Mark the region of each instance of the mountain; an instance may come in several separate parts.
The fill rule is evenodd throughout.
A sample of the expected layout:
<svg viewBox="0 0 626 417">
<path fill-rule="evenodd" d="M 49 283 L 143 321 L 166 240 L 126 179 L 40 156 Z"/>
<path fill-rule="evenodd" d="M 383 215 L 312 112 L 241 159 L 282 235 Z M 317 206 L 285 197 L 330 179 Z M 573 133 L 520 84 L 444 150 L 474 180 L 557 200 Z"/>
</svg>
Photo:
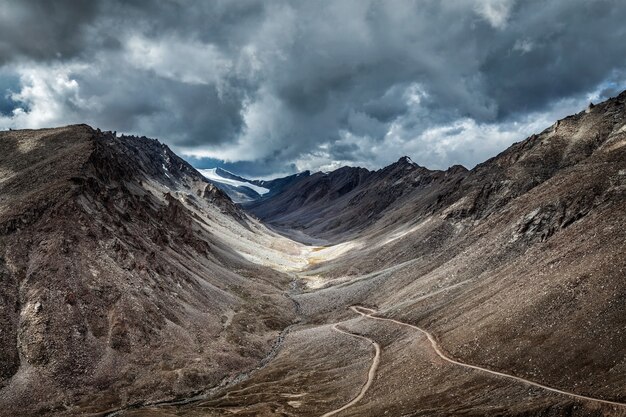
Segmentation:
<svg viewBox="0 0 626 417">
<path fill-rule="evenodd" d="M 235 175 L 218 167 L 219 168 L 205 169 L 199 169 L 199 172 L 213 184 L 228 195 L 233 201 L 238 203 L 255 200 L 268 193 L 270 190 L 261 186 L 256 185 L 251 181 Z"/>
<path fill-rule="evenodd" d="M 142 137 L 117 136 L 79 125 L 53 129 L 0 132 L 0 327 L 0 407 L 2 415 L 81 414 L 139 402 L 157 401 L 191 395 L 205 387 L 215 386 L 257 366 L 269 355 L 282 330 L 295 318 L 294 303 L 283 295 L 291 277 L 278 271 L 297 266 L 298 245 L 274 234 L 235 206 L 229 198 L 162 143 Z"/>
<path fill-rule="evenodd" d="M 308 235 L 328 241 L 337 242 L 356 235 L 381 218 L 387 209 L 395 204 L 402 204 L 402 199 L 415 190 L 431 187 L 435 184 L 445 184 L 459 180 L 466 175 L 467 169 L 457 165 L 445 172 L 429 170 L 414 163 L 410 158 L 405 156 L 401 158 L 395 163 L 377 171 L 370 171 L 364 168 L 344 167 L 329 173 L 316 173 L 293 182 L 276 193 L 244 205 L 246 209 L 268 223 L 278 228 L 299 230 Z"/>
<path fill-rule="evenodd" d="M 265 195 L 262 197 L 270 197 L 280 192 L 285 188 L 290 186 L 297 181 L 298 181 L 311 175 L 310 171 L 306 170 L 299 173 L 283 177 L 281 177 L 269 180 L 253 180 L 252 182 L 257 185 L 271 190 Z"/>
<path fill-rule="evenodd" d="M 373 173 L 350 168 L 313 176 L 269 199 L 257 201 L 250 209 L 261 218 L 284 227 L 294 227 L 314 238 L 325 238 L 335 244 L 316 248 L 309 258 L 310 268 L 299 275 L 307 289 L 296 297 L 306 315 L 320 325 L 312 343 L 303 330 L 292 336 L 292 344 L 306 350 L 286 352 L 260 374 L 238 387 L 247 394 L 216 398 L 211 407 L 245 406 L 262 413 L 260 404 L 276 401 L 289 411 L 289 404 L 263 392 L 287 390 L 299 377 L 294 371 L 285 376 L 284 369 L 306 363 L 308 372 L 318 372 L 324 377 L 309 377 L 305 397 L 293 415 L 315 415 L 316 406 L 328 411 L 350 405 L 343 415 L 366 416 L 390 415 L 553 416 L 623 416 L 626 412 L 626 279 L 626 227 L 626 93 L 559 121 L 541 133 L 533 135 L 469 171 L 457 166 L 442 172 L 417 167 L 405 159 Z M 376 376 L 363 399 L 351 405 L 370 369 Z M 325 401 L 330 392 L 343 393 L 351 392 L 340 399 Z M 344 364 L 341 372 L 327 368 L 328 363 Z M 352 386 L 337 381 L 359 377 Z M 336 332 L 321 323 L 336 323 Z M 352 333 L 352 348 L 339 344 L 348 342 Z M 371 356 L 381 351 L 379 364 Z"/>
<path fill-rule="evenodd" d="M 234 174 L 218 167 L 210 169 L 199 169 L 199 172 L 207 178 L 210 182 L 223 191 L 236 203 L 244 203 L 254 201 L 264 197 L 268 197 L 277 193 L 297 179 L 310 175 L 310 171 L 307 171 L 289 176 L 268 180 L 250 180 Z"/>
</svg>

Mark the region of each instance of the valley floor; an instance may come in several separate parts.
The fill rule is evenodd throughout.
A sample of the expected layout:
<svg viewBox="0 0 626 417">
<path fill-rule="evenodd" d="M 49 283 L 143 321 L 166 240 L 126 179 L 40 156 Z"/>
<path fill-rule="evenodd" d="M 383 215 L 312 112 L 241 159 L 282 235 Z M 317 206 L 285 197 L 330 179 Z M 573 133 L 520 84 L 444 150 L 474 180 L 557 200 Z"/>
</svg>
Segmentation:
<svg viewBox="0 0 626 417">
<path fill-rule="evenodd" d="M 348 278 L 327 278 L 307 270 L 320 264 L 327 264 L 352 250 L 357 250 L 363 246 L 362 242 L 354 241 L 332 246 L 304 246 L 295 242 L 289 253 L 289 262 L 264 262 L 281 273 L 291 274 L 295 280 L 285 294 L 296 304 L 300 318 L 281 333 L 272 350 L 258 368 L 240 375 L 211 390 L 189 398 L 109 412 L 99 415 L 132 417 L 155 416 L 382 416 L 437 416 L 460 415 L 471 416 L 531 415 L 618 416 L 626 415 L 626 403 L 588 396 L 551 386 L 539 380 L 533 380 L 454 359 L 432 333 L 421 327 L 386 316 L 386 312 L 359 305 L 346 305 L 344 311 L 323 308 L 329 302 L 327 294 L 318 295 L 321 289 L 342 285 Z M 373 272 L 363 277 L 350 277 L 351 282 L 382 274 L 388 274 L 407 265 L 399 265 Z M 418 297 L 423 300 L 463 285 L 461 281 Z M 300 261 L 293 260 L 294 247 L 300 251 Z"/>
</svg>

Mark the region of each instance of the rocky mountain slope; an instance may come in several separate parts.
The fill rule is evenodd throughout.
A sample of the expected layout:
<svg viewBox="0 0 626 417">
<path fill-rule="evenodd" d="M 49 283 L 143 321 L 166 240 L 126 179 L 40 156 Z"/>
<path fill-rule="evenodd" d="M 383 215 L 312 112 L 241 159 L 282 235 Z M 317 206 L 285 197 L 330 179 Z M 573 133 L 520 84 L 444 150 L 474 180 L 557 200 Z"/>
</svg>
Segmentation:
<svg viewBox="0 0 626 417">
<path fill-rule="evenodd" d="M 278 237 L 236 207 L 225 195 L 161 143 L 146 138 L 118 137 L 82 125 L 53 129 L 0 132 L 0 382 L 0 415 L 60 413 L 79 414 L 140 402 L 156 401 L 190 395 L 254 368 L 270 353 L 280 333 L 295 317 L 294 303 L 283 295 L 291 278 L 265 265 L 285 271 L 297 266 L 300 248 L 291 241 Z"/>
<path fill-rule="evenodd" d="M 276 193 L 244 205 L 246 209 L 266 222 L 279 228 L 299 230 L 311 236 L 334 242 L 344 240 L 357 235 L 380 218 L 389 207 L 416 189 L 428 186 L 431 182 L 449 181 L 453 178 L 462 178 L 467 170 L 459 166 L 446 171 L 431 171 L 414 163 L 407 157 L 402 157 L 396 163 L 375 172 L 362 168 L 344 167 L 329 173 L 319 172 L 299 179 Z"/>
</svg>

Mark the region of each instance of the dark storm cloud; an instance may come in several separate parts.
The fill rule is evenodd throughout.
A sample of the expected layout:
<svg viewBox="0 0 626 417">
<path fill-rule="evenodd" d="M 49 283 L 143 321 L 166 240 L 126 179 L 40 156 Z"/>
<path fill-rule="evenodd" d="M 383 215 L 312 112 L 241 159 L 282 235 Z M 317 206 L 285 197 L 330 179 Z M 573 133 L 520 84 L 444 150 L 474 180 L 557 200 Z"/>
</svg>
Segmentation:
<svg viewBox="0 0 626 417">
<path fill-rule="evenodd" d="M 94 46 L 92 39 L 86 35 L 85 31 L 87 26 L 97 18 L 98 2 L 66 0 L 53 1 L 41 0 L 3 0 L 0 5 L 0 64 L 20 58 L 31 58 L 39 60 L 46 60 L 62 58 L 71 58 L 87 49 L 99 46 L 97 41 Z"/>
<path fill-rule="evenodd" d="M 496 44 L 480 69 L 496 82 L 486 84 L 487 94 L 495 99 L 499 106 L 499 117 L 505 117 L 514 112 L 523 112 L 543 107 L 555 99 L 589 91 L 608 77 L 613 69 L 626 67 L 626 26 L 617 22 L 626 20 L 626 3 L 607 0 L 586 1 L 566 1 L 543 5 L 545 8 L 517 7 L 512 15 L 510 32 L 517 35 L 517 40 L 506 38 Z M 530 50 L 526 51 L 515 47 L 516 42 L 526 42 Z"/>
<path fill-rule="evenodd" d="M 158 137 L 201 164 L 226 164 L 227 168 L 263 176 L 300 169 L 331 168 L 343 162 L 377 167 L 408 153 L 422 165 L 444 168 L 455 163 L 472 165 L 582 105 L 589 98 L 599 99 L 618 92 L 625 85 L 626 49 L 626 5 L 620 0 L 517 1 L 513 0 L 400 1 L 350 0 L 319 2 L 257 1 L 225 1 L 195 2 L 180 0 L 142 1 L 4 1 L 0 10 L 0 72 L 15 81 L 0 103 L 0 123 L 7 128 L 85 122 L 107 129 Z"/>
<path fill-rule="evenodd" d="M 113 126 L 116 130 L 161 137 L 165 131 L 175 143 L 193 147 L 209 143 L 220 143 L 232 140 L 242 127 L 241 110 L 242 98 L 238 91 L 234 94 L 220 95 L 214 84 L 192 84 L 169 78 L 163 78 L 150 71 L 122 67 L 118 69 L 115 78 L 117 89 L 104 88 L 97 78 L 91 75 L 78 75 L 76 79 L 83 88 L 84 95 L 96 102 L 106 110 L 98 117 L 98 124 L 105 126 Z"/>
</svg>

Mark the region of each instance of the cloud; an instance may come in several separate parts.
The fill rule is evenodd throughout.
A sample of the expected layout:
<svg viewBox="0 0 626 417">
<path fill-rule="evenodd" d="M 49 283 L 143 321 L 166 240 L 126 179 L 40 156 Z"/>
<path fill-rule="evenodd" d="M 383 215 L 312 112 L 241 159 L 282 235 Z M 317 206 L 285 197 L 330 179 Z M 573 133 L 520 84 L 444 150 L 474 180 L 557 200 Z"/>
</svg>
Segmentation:
<svg viewBox="0 0 626 417">
<path fill-rule="evenodd" d="M 45 0 L 22 1 L 18 0 L 4 0 L 0 12 L 0 64 L 6 63 L 25 57 L 44 61 L 51 60 L 72 58 L 82 54 L 87 48 L 105 46 L 110 37 L 103 33 L 97 39 L 90 35 L 89 26 L 97 19 L 99 6 L 98 2 L 77 2 L 70 0 L 61 0 L 52 2 Z"/>
<path fill-rule="evenodd" d="M 152 71 L 157 75 L 164 78 L 180 81 L 187 84 L 215 85 L 219 86 L 222 81 L 228 77 L 234 70 L 233 62 L 214 45 L 210 44 L 204 44 L 195 40 L 188 40 L 175 37 L 156 39 L 151 39 L 144 36 L 132 35 L 125 44 L 125 59 L 132 67 L 146 71 Z"/>
<path fill-rule="evenodd" d="M 626 86 L 625 4 L 617 0 L 558 0 L 548 3 L 538 0 L 460 0 L 452 2 L 433 0 L 347 0 L 320 2 L 259 1 L 214 1 L 210 2 L 94 0 L 79 6 L 70 2 L 8 1 L 0 12 L 0 127 L 38 127 L 83 122 L 105 129 L 157 137 L 199 165 L 220 164 L 243 174 L 263 176 L 303 169 L 325 169 L 346 163 L 376 168 L 406 154 L 422 165 L 441 168 L 458 163 L 474 165 L 562 117 L 585 106 L 587 100 L 605 98 Z"/>
<path fill-rule="evenodd" d="M 488 21 L 494 28 L 503 29 L 506 27 L 514 1 L 510 0 L 478 0 L 475 7 L 478 14 Z"/>
<path fill-rule="evenodd" d="M 533 42 L 531 40 L 527 39 L 519 39 L 521 40 L 517 40 L 513 46 L 513 51 L 517 51 L 522 54 L 526 54 L 531 52 L 534 48 L 535 46 Z"/>
<path fill-rule="evenodd" d="M 18 69 L 21 89 L 15 92 L 8 92 L 7 97 L 13 105 L 10 113 L 6 112 L 0 119 L 0 123 L 8 127 L 33 128 L 49 125 L 65 124 L 67 120 L 74 121 L 80 120 L 82 111 L 90 107 L 89 103 L 79 96 L 79 86 L 76 80 L 71 77 L 72 70 L 81 69 L 80 65 L 74 66 L 56 65 L 52 67 L 27 67 Z"/>
</svg>

